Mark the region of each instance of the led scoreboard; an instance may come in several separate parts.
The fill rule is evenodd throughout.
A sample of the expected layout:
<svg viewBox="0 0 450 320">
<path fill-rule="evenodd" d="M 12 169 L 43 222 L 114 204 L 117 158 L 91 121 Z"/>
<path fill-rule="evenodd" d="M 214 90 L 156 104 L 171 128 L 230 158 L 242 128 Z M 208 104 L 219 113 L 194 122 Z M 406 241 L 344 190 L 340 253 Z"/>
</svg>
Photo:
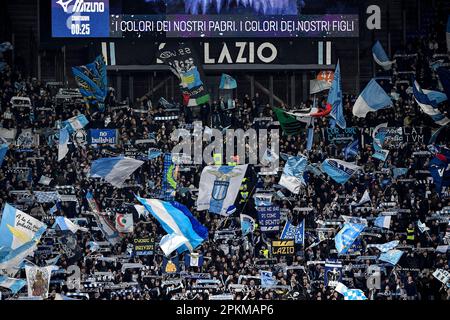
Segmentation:
<svg viewBox="0 0 450 320">
<path fill-rule="evenodd" d="M 309 1 L 283 0 L 256 0 L 252 1 L 253 6 L 243 5 L 238 1 L 226 0 L 218 2 L 207 0 L 58 0 L 51 0 L 52 22 L 51 20 L 52 38 L 140 38 L 147 37 L 168 38 L 191 37 L 204 38 L 257 37 L 261 38 L 296 37 L 302 38 L 315 37 L 359 37 L 359 20 L 357 14 L 328 13 L 322 14 L 303 14 L 301 10 L 308 6 Z M 262 1 L 267 4 L 263 6 L 256 4 Z M 233 2 L 232 6 L 226 5 Z"/>
</svg>

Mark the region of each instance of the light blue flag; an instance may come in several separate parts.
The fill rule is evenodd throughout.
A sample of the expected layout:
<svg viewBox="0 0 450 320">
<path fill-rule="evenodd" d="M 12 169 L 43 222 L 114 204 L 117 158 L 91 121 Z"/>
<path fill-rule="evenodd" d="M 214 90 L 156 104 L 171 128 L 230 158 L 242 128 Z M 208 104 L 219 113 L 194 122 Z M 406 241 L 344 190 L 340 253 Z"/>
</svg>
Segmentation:
<svg viewBox="0 0 450 320">
<path fill-rule="evenodd" d="M 393 104 L 391 99 L 384 90 L 377 82 L 375 79 L 372 79 L 365 88 L 356 101 L 353 107 L 353 115 L 360 118 L 365 118 L 368 112 L 373 112 L 390 107 L 392 107 Z"/>
<path fill-rule="evenodd" d="M 281 235 L 280 239 L 283 240 L 290 240 L 294 239 L 296 244 L 304 244 L 305 223 L 304 219 L 298 226 L 294 226 L 290 221 L 287 221 Z"/>
<path fill-rule="evenodd" d="M 0 169 L 2 165 L 7 152 L 9 148 L 8 144 L 4 144 L 0 145 Z"/>
<path fill-rule="evenodd" d="M 391 216 L 380 216 L 376 218 L 374 222 L 374 226 L 381 228 L 389 229 L 390 227 L 391 220 Z"/>
<path fill-rule="evenodd" d="M 394 168 L 393 171 L 393 176 L 395 179 L 399 177 L 400 176 L 406 175 L 408 173 L 409 169 L 407 168 Z"/>
<path fill-rule="evenodd" d="M 108 182 L 114 186 L 118 188 L 122 187 L 126 179 L 128 179 L 139 167 L 143 165 L 143 161 L 121 156 L 122 157 L 106 158 L 98 159 L 92 163 L 90 174 L 91 178 L 104 178 Z"/>
<path fill-rule="evenodd" d="M 438 91 L 428 90 L 422 89 L 422 92 L 428 97 L 431 102 L 437 105 L 444 102 L 448 100 L 448 98 L 446 94 Z"/>
<path fill-rule="evenodd" d="M 335 239 L 335 247 L 339 255 L 346 254 L 353 244 L 354 242 L 365 228 L 365 225 L 359 224 L 349 223 L 345 223 L 344 226 L 336 236 Z"/>
<path fill-rule="evenodd" d="M 66 127 L 70 134 L 71 134 L 76 131 L 79 130 L 83 129 L 89 122 L 86 117 L 86 116 L 82 114 L 75 117 L 69 119 L 65 121 L 63 121 L 62 126 L 62 127 Z"/>
<path fill-rule="evenodd" d="M 247 215 L 243 214 L 240 215 L 240 219 L 242 235 L 245 236 L 251 233 L 255 230 L 256 224 L 256 223 L 255 219 Z"/>
<path fill-rule="evenodd" d="M 180 253 L 188 250 L 191 252 L 203 243 L 204 239 L 202 236 L 197 233 L 191 221 L 183 212 L 172 205 L 171 203 L 155 199 L 146 199 L 136 196 L 136 199 L 158 220 L 162 227 L 169 235 L 173 234 L 184 237 L 189 241 L 176 250 Z"/>
<path fill-rule="evenodd" d="M 6 270 L 8 269 L 17 268 L 25 259 L 27 257 L 33 254 L 33 253 L 37 248 L 37 237 L 34 237 L 32 240 L 22 245 L 15 249 L 7 250 L 0 250 L 0 269 Z M 37 232 L 41 234 L 45 233 L 45 228 L 43 228 Z"/>
<path fill-rule="evenodd" d="M 7 249 L 16 249 L 35 238 L 38 240 L 45 231 L 47 227 L 44 223 L 6 203 L 3 212 L 0 227 L 0 247 L 3 247 Z"/>
<path fill-rule="evenodd" d="M 450 123 L 450 119 L 443 115 L 438 108 L 437 104 L 435 100 L 430 100 L 427 94 L 424 93 L 417 81 L 414 81 L 413 86 L 413 91 L 414 97 L 417 103 L 423 112 L 432 118 L 435 123 L 439 125 L 444 126 Z"/>
<path fill-rule="evenodd" d="M 358 289 L 348 289 L 346 286 L 339 282 L 335 288 L 335 291 L 338 292 L 344 296 L 344 300 L 353 301 L 360 301 L 367 300 L 367 298 L 362 290 Z"/>
<path fill-rule="evenodd" d="M 399 244 L 400 242 L 399 240 L 395 240 L 384 244 L 371 244 L 367 245 L 368 248 L 372 247 L 376 248 L 382 252 L 384 253 L 396 248 Z"/>
<path fill-rule="evenodd" d="M 326 159 L 322 164 L 321 169 L 336 182 L 342 184 L 344 184 L 359 170 L 362 168 L 352 163 L 345 162 L 337 159 Z"/>
<path fill-rule="evenodd" d="M 372 49 L 372 51 L 375 62 L 386 70 L 390 70 L 392 68 L 392 64 L 396 62 L 394 61 L 390 61 L 384 49 L 379 41 L 377 41 L 374 45 Z"/>
<path fill-rule="evenodd" d="M 236 89 L 237 87 L 237 82 L 234 78 L 229 75 L 225 74 L 222 74 L 221 78 L 220 87 L 221 90 L 229 90 Z"/>
<path fill-rule="evenodd" d="M 390 263 L 390 264 L 395 265 L 398 263 L 403 254 L 403 251 L 395 249 L 394 249 L 384 253 L 382 253 L 379 258 L 379 260 Z"/>
<path fill-rule="evenodd" d="M 346 127 L 346 121 L 344 117 L 343 108 L 342 90 L 341 85 L 341 79 L 340 66 L 339 61 L 336 68 L 333 82 L 331 88 L 329 92 L 328 99 L 327 103 L 332 106 L 331 117 L 335 119 L 337 124 L 340 128 L 345 129 Z"/>
<path fill-rule="evenodd" d="M 280 179 L 279 184 L 295 194 L 299 194 L 301 186 L 306 184 L 303 176 L 307 166 L 308 162 L 306 158 L 302 156 L 290 156 L 284 168 L 283 173 Z"/>
<path fill-rule="evenodd" d="M 261 286 L 263 288 L 271 288 L 277 284 L 277 282 L 274 278 L 273 280 L 273 273 L 270 271 L 265 271 L 261 270 L 260 272 Z"/>
<path fill-rule="evenodd" d="M 162 154 L 162 151 L 158 149 L 154 148 L 152 148 L 148 150 L 148 160 L 152 160 L 158 157 Z"/>
<path fill-rule="evenodd" d="M 27 283 L 27 281 L 26 280 L 10 278 L 5 276 L 0 275 L 0 287 L 2 287 L 8 289 L 14 294 L 15 294 L 21 290 Z"/>
<path fill-rule="evenodd" d="M 359 151 L 359 141 L 358 139 L 354 141 L 349 143 L 344 150 L 344 157 L 346 161 L 351 158 L 353 157 L 353 158 L 357 156 Z"/>
<path fill-rule="evenodd" d="M 58 161 L 60 161 L 65 158 L 69 150 L 68 148 L 69 136 L 69 130 L 68 132 L 67 128 L 63 128 L 62 130 L 61 128 L 59 135 L 58 154 Z"/>
</svg>

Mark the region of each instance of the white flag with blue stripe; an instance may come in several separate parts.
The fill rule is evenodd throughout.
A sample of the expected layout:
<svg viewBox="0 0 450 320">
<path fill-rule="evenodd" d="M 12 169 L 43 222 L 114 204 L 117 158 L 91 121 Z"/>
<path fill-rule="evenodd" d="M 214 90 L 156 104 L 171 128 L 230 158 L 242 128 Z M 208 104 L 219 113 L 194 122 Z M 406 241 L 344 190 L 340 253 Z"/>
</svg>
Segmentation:
<svg viewBox="0 0 450 320">
<path fill-rule="evenodd" d="M 64 127 L 71 133 L 75 132 L 75 131 L 83 129 L 89 122 L 86 117 L 86 116 L 82 114 L 75 117 L 69 119 L 65 121 L 63 121 L 62 126 Z"/>
<path fill-rule="evenodd" d="M 103 178 L 112 185 L 118 188 L 122 187 L 126 179 L 128 179 L 138 168 L 144 164 L 144 162 L 139 160 L 121 156 L 122 157 L 109 158 L 105 158 L 94 161 L 91 167 L 90 176 L 93 178 L 100 177 L 98 178 Z"/>
<path fill-rule="evenodd" d="M 154 199 L 145 199 L 136 196 L 137 200 L 159 221 L 163 229 L 169 234 L 175 234 L 183 237 L 187 239 L 187 243 L 178 248 L 178 252 L 181 253 L 187 250 L 191 252 L 197 248 L 205 240 L 202 237 L 203 230 L 200 229 L 205 228 L 199 224 L 193 223 L 189 217 L 182 211 L 176 208 L 175 206 L 168 202 Z"/>
<path fill-rule="evenodd" d="M 33 240 L 22 245 L 15 249 L 9 250 L 0 250 L 0 270 L 8 270 L 17 268 L 27 257 L 33 255 L 34 251 L 36 251 L 38 242 Z"/>
<path fill-rule="evenodd" d="M 429 116 L 434 120 L 436 124 L 443 126 L 447 125 L 450 121 L 450 120 L 439 111 L 438 106 L 435 100 L 430 100 L 430 98 L 421 88 L 417 81 L 414 81 L 413 87 L 413 91 L 414 97 L 417 103 L 420 107 L 423 112 Z"/>
<path fill-rule="evenodd" d="M 60 217 L 57 217 L 55 222 L 53 226 L 52 227 L 53 229 L 57 227 L 62 231 L 69 231 L 73 233 L 75 233 L 79 230 L 83 232 L 87 232 L 90 231 L 86 228 L 81 227 L 68 219 L 64 217 L 58 216 Z"/>
<path fill-rule="evenodd" d="M 387 94 L 381 86 L 377 83 L 375 79 L 372 79 L 365 88 L 360 95 L 356 101 L 353 107 L 353 115 L 360 118 L 365 118 L 368 112 L 373 112 L 390 107 L 393 105 L 391 98 Z"/>
<path fill-rule="evenodd" d="M 6 203 L 3 212 L 0 228 L 0 248 L 3 247 L 9 249 L 16 249 L 37 237 L 37 241 L 47 228 L 46 224 L 19 210 Z"/>
<path fill-rule="evenodd" d="M 58 161 L 61 161 L 67 154 L 69 150 L 68 148 L 69 136 L 69 132 L 66 128 L 62 128 L 64 129 L 61 129 L 59 135 L 58 154 Z"/>
</svg>

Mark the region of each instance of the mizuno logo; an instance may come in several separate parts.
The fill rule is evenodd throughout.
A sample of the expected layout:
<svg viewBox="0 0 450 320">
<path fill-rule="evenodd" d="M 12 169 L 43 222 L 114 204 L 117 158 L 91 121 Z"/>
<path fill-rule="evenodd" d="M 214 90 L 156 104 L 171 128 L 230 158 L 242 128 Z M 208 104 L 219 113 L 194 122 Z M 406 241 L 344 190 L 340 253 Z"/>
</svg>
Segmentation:
<svg viewBox="0 0 450 320">
<path fill-rule="evenodd" d="M 77 0 L 70 11 L 69 6 L 73 1 L 74 0 L 62 1 L 64 0 L 60 0 L 56 3 L 61 6 L 65 13 L 100 13 L 105 12 L 105 6 L 104 2 L 86 2 L 83 0 Z"/>
</svg>

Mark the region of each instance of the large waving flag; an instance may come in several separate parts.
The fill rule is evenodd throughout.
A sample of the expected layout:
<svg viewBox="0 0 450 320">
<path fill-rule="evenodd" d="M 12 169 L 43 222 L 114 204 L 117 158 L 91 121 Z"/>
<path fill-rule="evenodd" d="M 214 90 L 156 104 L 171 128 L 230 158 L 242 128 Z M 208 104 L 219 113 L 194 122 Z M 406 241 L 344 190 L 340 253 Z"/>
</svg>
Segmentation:
<svg viewBox="0 0 450 320">
<path fill-rule="evenodd" d="M 436 101 L 432 101 L 424 92 L 421 88 L 417 81 L 414 81 L 413 87 L 413 91 L 414 97 L 417 103 L 420 107 L 422 111 L 428 115 L 434 120 L 436 124 L 443 126 L 449 124 L 450 120 L 441 113 L 438 108 Z"/>
<path fill-rule="evenodd" d="M 0 287 L 2 287 L 10 290 L 14 295 L 22 289 L 27 283 L 25 280 L 19 279 L 10 278 L 5 276 L 1 276 L 0 274 Z"/>
<path fill-rule="evenodd" d="M 305 125 L 294 116 L 287 113 L 282 109 L 278 108 L 273 108 L 273 110 L 278 120 L 283 131 L 286 135 L 296 135 L 300 134 L 301 130 L 304 126 Z"/>
<path fill-rule="evenodd" d="M 390 264 L 395 265 L 398 263 L 403 254 L 403 251 L 395 249 L 391 250 L 388 250 L 390 251 L 381 254 L 379 258 L 379 260 L 390 263 Z"/>
<path fill-rule="evenodd" d="M 345 223 L 344 226 L 336 236 L 335 239 L 335 247 L 340 256 L 346 254 L 353 244 L 354 242 L 365 228 L 366 226 L 362 224 L 349 223 Z"/>
<path fill-rule="evenodd" d="M 169 257 L 172 253 L 172 252 L 185 245 L 189 242 L 189 240 L 183 236 L 179 235 L 175 233 L 164 235 L 160 241 L 159 245 L 161 249 L 164 253 L 166 257 Z"/>
<path fill-rule="evenodd" d="M 237 87 L 237 82 L 234 78 L 229 75 L 225 74 L 222 74 L 221 79 L 220 85 L 220 89 L 225 90 L 229 90 L 236 89 Z"/>
<path fill-rule="evenodd" d="M 343 295 L 344 296 L 344 300 L 355 301 L 362 301 L 367 300 L 367 298 L 362 290 L 358 289 L 348 289 L 348 287 L 343 284 L 339 282 L 335 288 L 335 291 Z"/>
<path fill-rule="evenodd" d="M 379 41 L 377 41 L 374 45 L 372 49 L 373 56 L 376 63 L 381 66 L 384 70 L 390 70 L 395 62 L 396 61 L 390 61 L 384 49 Z"/>
<path fill-rule="evenodd" d="M 293 193 L 295 194 L 299 194 L 301 188 L 305 183 L 303 176 L 307 166 L 308 162 L 306 158 L 302 156 L 292 156 L 288 158 L 288 159 L 279 182 L 280 185 L 283 186 Z"/>
<path fill-rule="evenodd" d="M 186 214 L 171 203 L 154 199 L 145 199 L 136 196 L 137 200 L 158 220 L 164 230 L 169 234 L 175 234 L 185 238 L 189 241 L 177 249 L 180 254 L 188 249 L 192 253 L 205 239 L 200 235 L 204 235 L 204 229 L 199 227 L 201 223 L 192 223 L 190 218 Z"/>
<path fill-rule="evenodd" d="M 373 78 L 365 88 L 356 101 L 353 107 L 353 115 L 360 118 L 365 118 L 368 112 L 374 112 L 392 106 L 392 102 L 390 97 L 386 93 L 382 87 L 377 83 Z"/>
<path fill-rule="evenodd" d="M 51 228 L 55 228 L 57 227 L 62 231 L 69 231 L 73 233 L 75 233 L 79 230 L 83 232 L 87 232 L 90 231 L 86 228 L 81 227 L 68 219 L 64 217 L 58 216 L 60 217 L 57 217 L 54 224 Z"/>
<path fill-rule="evenodd" d="M 359 170 L 363 169 L 362 168 L 352 163 L 345 162 L 341 160 L 335 159 L 326 159 L 322 164 L 321 168 L 323 172 L 324 172 L 334 180 L 338 183 L 345 184 L 351 177 L 354 174 Z"/>
<path fill-rule="evenodd" d="M 25 258 L 32 255 L 37 248 L 37 242 L 35 237 L 34 239 L 20 246 L 15 249 L 9 250 L 0 250 L 0 270 L 9 270 L 17 267 L 23 262 Z"/>
<path fill-rule="evenodd" d="M 346 121 L 344 117 L 343 108 L 342 90 L 341 85 L 341 79 L 340 67 L 339 60 L 336 68 L 333 82 L 331 88 L 329 92 L 328 99 L 327 103 L 332 106 L 331 114 L 330 112 L 331 117 L 335 119 L 336 123 L 340 128 L 345 129 L 346 127 Z"/>
<path fill-rule="evenodd" d="M 58 151 L 58 161 L 61 161 L 67 154 L 69 150 L 68 147 L 69 137 L 69 133 L 67 129 L 65 128 L 64 128 L 60 130 L 59 138 Z"/>
<path fill-rule="evenodd" d="M 70 134 L 78 130 L 80 130 L 84 128 L 89 122 L 86 117 L 86 116 L 82 114 L 71 118 L 65 121 L 63 121 L 62 125 L 67 129 Z"/>
<path fill-rule="evenodd" d="M 107 77 L 106 65 L 104 57 L 101 55 L 96 58 L 94 62 L 83 66 L 73 67 L 72 70 L 79 87 L 81 93 L 87 102 L 94 104 L 98 104 L 100 110 L 104 110 L 104 102 L 106 98 L 108 90 Z"/>
<path fill-rule="evenodd" d="M 112 185 L 118 188 L 122 187 L 126 179 L 128 179 L 138 168 L 144 164 L 145 162 L 138 160 L 122 156 L 120 157 L 98 159 L 92 164 L 90 174 L 92 178 L 98 177 L 103 178 Z"/>
<path fill-rule="evenodd" d="M 6 203 L 3 212 L 0 228 L 0 247 L 3 247 L 14 250 L 36 238 L 38 240 L 48 227 L 44 223 L 17 209 Z"/>
<path fill-rule="evenodd" d="M 8 144 L 4 144 L 0 145 L 0 169 L 2 165 L 7 152 L 9 148 Z"/>
</svg>

